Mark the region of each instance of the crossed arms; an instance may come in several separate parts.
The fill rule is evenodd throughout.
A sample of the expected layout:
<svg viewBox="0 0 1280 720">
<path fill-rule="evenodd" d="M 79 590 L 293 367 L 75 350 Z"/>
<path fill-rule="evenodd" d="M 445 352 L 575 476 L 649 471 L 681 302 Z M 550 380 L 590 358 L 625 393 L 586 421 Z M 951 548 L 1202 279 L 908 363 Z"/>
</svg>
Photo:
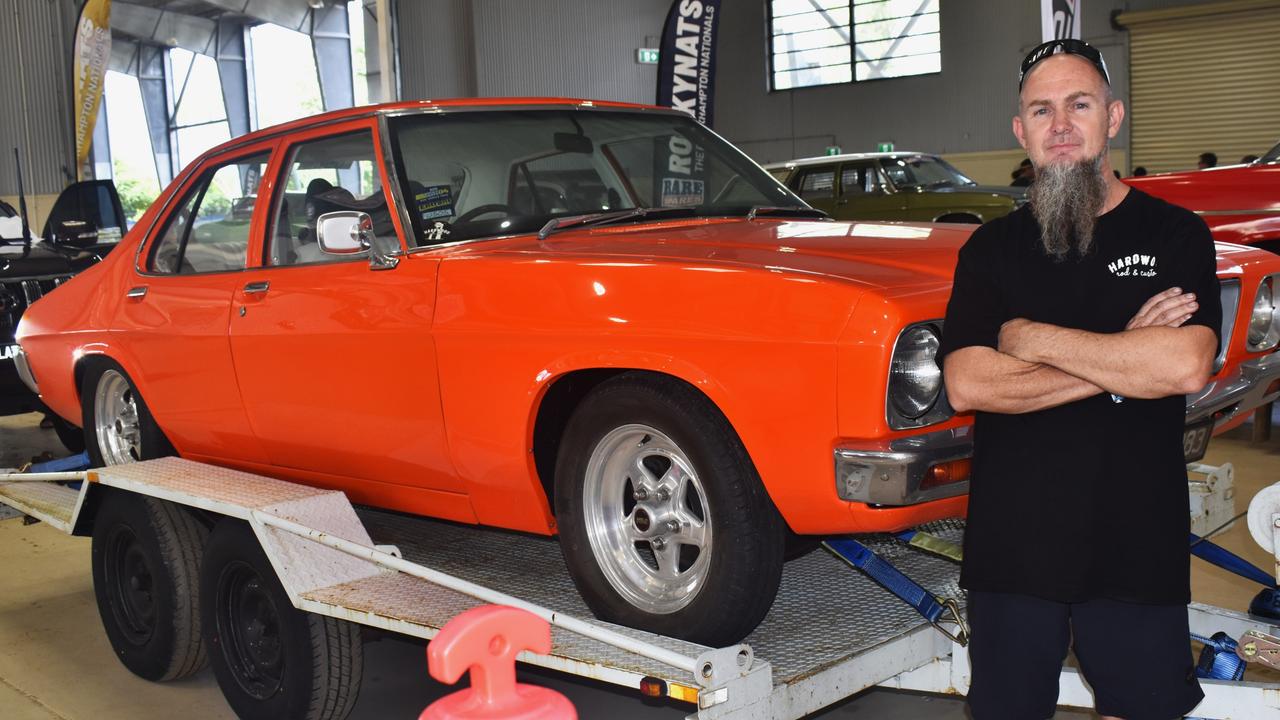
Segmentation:
<svg viewBox="0 0 1280 720">
<path fill-rule="evenodd" d="M 1093 333 L 1015 318 L 1001 327 L 998 350 L 983 346 L 964 347 L 947 355 L 944 365 L 944 379 L 949 401 L 956 411 L 978 410 L 1008 414 L 1027 413 L 1077 401 L 1104 391 L 1131 398 L 1157 398 L 1196 392 L 1209 381 L 1217 343 L 1213 330 L 1203 326 L 1181 327 L 1197 309 L 1195 295 L 1173 288 L 1150 298 L 1120 333 L 1106 334 Z"/>
</svg>

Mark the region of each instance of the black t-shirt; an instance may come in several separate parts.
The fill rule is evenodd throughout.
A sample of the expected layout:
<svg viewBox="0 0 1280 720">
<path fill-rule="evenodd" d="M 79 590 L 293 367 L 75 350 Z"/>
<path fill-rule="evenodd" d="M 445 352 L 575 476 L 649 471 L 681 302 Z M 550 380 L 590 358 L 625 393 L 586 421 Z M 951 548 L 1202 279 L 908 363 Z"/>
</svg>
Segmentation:
<svg viewBox="0 0 1280 720">
<path fill-rule="evenodd" d="M 977 412 L 970 505 L 961 582 L 966 589 L 1028 594 L 1064 602 L 1103 598 L 1151 603 L 1189 603 L 1189 499 L 1182 441 L 1185 417 L 1185 396 L 1144 400 L 1100 395 L 1024 415 Z M 1204 325 L 1219 333 L 1221 312 L 1214 247 L 1206 224 L 1194 214 L 1131 188 L 1118 206 L 1098 219 L 1094 245 L 1086 256 L 1054 260 L 1041 247 L 1039 227 L 1029 206 L 979 227 L 960 252 L 939 355 L 969 346 L 997 347 L 1001 324 L 1018 317 L 1096 333 L 1119 333 L 1149 297 L 1175 286 L 1196 294 L 1199 308 L 1186 325 Z"/>
</svg>

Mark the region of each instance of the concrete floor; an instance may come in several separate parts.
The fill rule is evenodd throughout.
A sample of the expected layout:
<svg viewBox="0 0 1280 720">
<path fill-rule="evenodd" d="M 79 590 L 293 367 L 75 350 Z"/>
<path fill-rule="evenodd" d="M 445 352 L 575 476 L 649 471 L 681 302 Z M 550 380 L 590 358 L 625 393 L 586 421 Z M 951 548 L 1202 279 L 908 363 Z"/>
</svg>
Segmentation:
<svg viewBox="0 0 1280 720">
<path fill-rule="evenodd" d="M 9 720 L 126 720 L 179 716 L 186 720 L 222 720 L 234 717 L 222 698 L 209 669 L 179 682 L 156 684 L 137 679 L 116 662 L 101 629 L 93 595 L 87 539 L 69 537 L 41 525 L 26 526 L 16 519 L 0 522 L 0 716 Z M 434 699 L 450 691 L 427 677 L 423 643 L 384 636 L 367 643 L 364 682 L 352 720 L 414 718 Z M 644 701 L 633 691 L 540 670 L 522 672 L 523 681 L 549 686 L 569 696 L 583 719 L 609 717 L 613 720 L 677 720 L 692 711 L 685 705 Z M 816 720 L 839 720 L 848 718 L 961 720 L 968 717 L 962 699 L 871 689 L 810 717 Z M 1280 480 L 1280 439 L 1256 445 L 1249 442 L 1248 427 L 1213 440 L 1206 462 L 1236 464 L 1237 512 L 1246 510 L 1249 499 L 1261 488 Z M 0 467 L 17 465 L 44 451 L 65 455 L 51 430 L 39 430 L 36 415 L 0 418 Z M 1193 597 L 1199 601 L 1244 611 L 1258 586 L 1197 560 L 1193 562 Z M 1263 568 L 1271 568 L 1273 558 L 1254 544 L 1242 522 L 1214 539 Z M 1280 674 L 1251 670 L 1247 679 L 1277 683 Z M 1057 720 L 1088 718 L 1090 713 L 1060 709 Z"/>
</svg>

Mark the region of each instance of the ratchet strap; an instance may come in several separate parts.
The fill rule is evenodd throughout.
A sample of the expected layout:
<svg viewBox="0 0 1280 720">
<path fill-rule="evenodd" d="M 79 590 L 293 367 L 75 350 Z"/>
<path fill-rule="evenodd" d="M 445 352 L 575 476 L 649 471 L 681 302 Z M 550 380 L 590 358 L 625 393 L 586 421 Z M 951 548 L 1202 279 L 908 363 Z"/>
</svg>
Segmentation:
<svg viewBox="0 0 1280 720">
<path fill-rule="evenodd" d="M 1237 653 L 1238 643 L 1224 632 L 1218 632 L 1208 638 L 1192 633 L 1191 638 L 1203 644 L 1203 647 L 1195 671 L 1197 678 L 1238 681 L 1243 678 L 1248 663 Z"/>
<path fill-rule="evenodd" d="M 1191 533 L 1190 538 L 1190 550 L 1192 554 L 1217 566 L 1260 584 L 1267 588 L 1277 588 L 1276 579 L 1255 565 L 1208 540 Z"/>
<path fill-rule="evenodd" d="M 922 531 L 914 530 L 908 530 L 894 534 L 896 537 L 912 546 L 961 563 L 963 559 L 963 551 L 960 545 Z"/>
<path fill-rule="evenodd" d="M 967 645 L 969 630 L 966 622 L 954 599 L 940 600 L 898 570 L 866 546 L 852 538 L 842 537 L 824 541 L 823 546 L 850 565 L 862 571 L 888 590 L 910 605 L 944 635 L 962 645 Z M 954 630 L 947 629 L 943 624 L 954 626 Z"/>
</svg>

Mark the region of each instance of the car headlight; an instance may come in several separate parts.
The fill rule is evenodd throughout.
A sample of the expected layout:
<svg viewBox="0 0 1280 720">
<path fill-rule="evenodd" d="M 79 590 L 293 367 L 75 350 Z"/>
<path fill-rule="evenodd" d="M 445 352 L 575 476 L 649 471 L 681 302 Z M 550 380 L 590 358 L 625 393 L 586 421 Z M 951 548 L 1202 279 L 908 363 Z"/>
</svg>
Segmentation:
<svg viewBox="0 0 1280 720">
<path fill-rule="evenodd" d="M 945 402 L 939 402 L 943 392 L 942 372 L 937 362 L 937 354 L 940 344 L 938 324 L 924 323 L 908 327 L 900 334 L 894 348 L 891 363 L 887 397 L 887 415 L 891 429 L 902 429 L 922 426 L 938 422 L 949 416 L 951 411 Z"/>
<path fill-rule="evenodd" d="M 1280 313 L 1276 313 L 1275 285 L 1276 275 L 1265 277 L 1258 287 L 1248 327 L 1247 346 L 1250 351 L 1263 351 L 1275 347 L 1280 340 Z"/>
</svg>

